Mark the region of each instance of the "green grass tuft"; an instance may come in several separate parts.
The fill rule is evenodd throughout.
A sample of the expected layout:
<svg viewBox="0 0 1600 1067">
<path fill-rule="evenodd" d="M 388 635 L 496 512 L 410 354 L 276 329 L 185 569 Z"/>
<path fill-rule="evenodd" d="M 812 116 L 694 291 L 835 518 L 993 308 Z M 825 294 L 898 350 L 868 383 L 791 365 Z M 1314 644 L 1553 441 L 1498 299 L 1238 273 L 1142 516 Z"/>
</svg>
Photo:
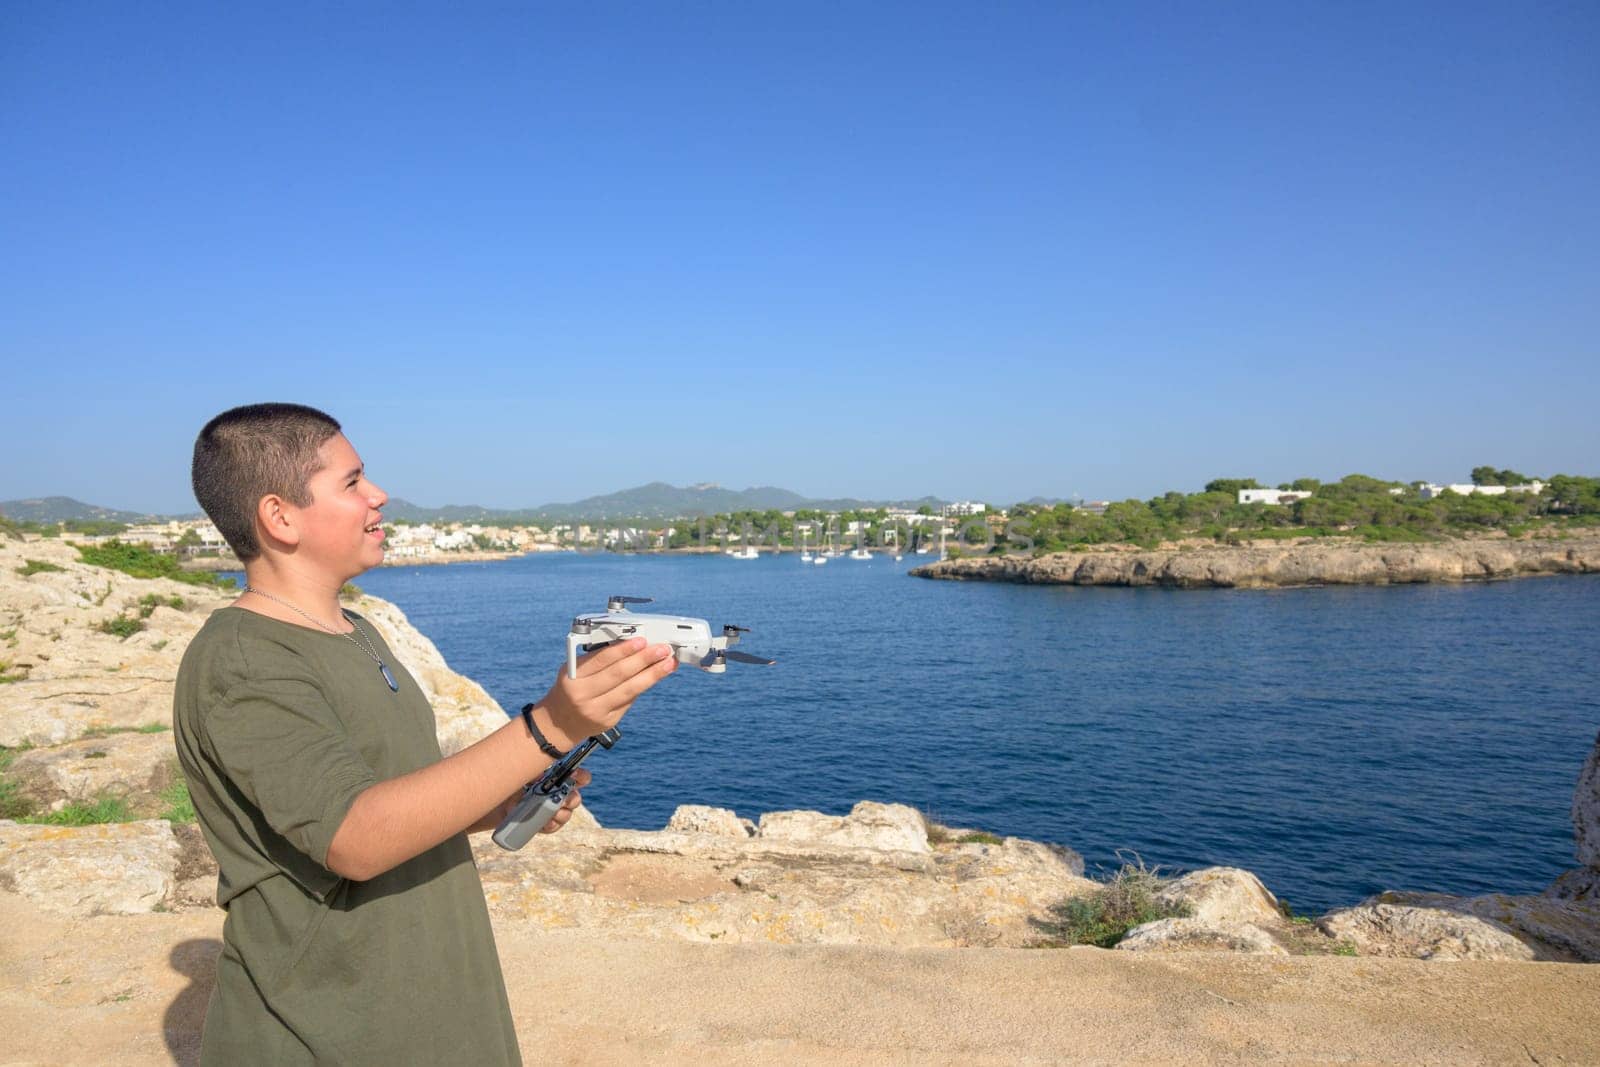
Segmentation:
<svg viewBox="0 0 1600 1067">
<path fill-rule="evenodd" d="M 132 821 L 135 817 L 123 798 L 106 796 L 87 803 L 72 803 L 57 811 L 30 815 L 17 821 L 47 825 L 70 826 L 83 826 Z"/>
<path fill-rule="evenodd" d="M 181 776 L 169 787 L 161 792 L 159 798 L 165 806 L 159 817 L 173 823 L 194 823 L 197 819 L 186 782 Z"/>
<path fill-rule="evenodd" d="M 17 574 L 26 577 L 36 573 L 47 572 L 62 572 L 64 568 L 52 562 L 32 559 L 26 559 L 23 566 L 15 568 Z"/>
<path fill-rule="evenodd" d="M 145 624 L 143 619 L 125 615 L 120 615 L 103 621 L 94 627 L 101 633 L 117 637 L 124 640 L 145 629 Z"/>
</svg>

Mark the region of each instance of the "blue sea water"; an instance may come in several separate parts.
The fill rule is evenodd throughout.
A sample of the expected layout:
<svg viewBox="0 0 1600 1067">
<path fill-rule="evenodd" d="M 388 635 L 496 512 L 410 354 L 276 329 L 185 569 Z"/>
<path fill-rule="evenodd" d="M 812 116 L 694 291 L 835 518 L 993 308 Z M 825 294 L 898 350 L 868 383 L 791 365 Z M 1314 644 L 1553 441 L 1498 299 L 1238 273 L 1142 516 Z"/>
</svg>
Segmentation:
<svg viewBox="0 0 1600 1067">
<path fill-rule="evenodd" d="M 1562 577 L 1479 584 L 1243 591 L 1088 588 L 937 582 L 911 578 L 888 557 L 804 567 L 791 555 L 742 562 L 723 557 L 548 554 L 492 563 L 377 570 L 358 579 L 366 590 L 397 603 L 457 670 L 481 682 L 509 712 L 544 693 L 560 667 L 571 616 L 604 607 L 609 593 L 655 597 L 648 609 L 751 626 L 742 648 L 778 659 L 772 668 L 731 666 L 723 677 L 682 669 L 649 692 L 624 719 L 620 744 L 591 758 L 586 802 L 605 826 L 658 829 L 680 803 L 726 806 L 745 816 L 798 807 L 842 814 L 860 798 L 909 803 L 948 823 L 1066 844 L 1083 853 L 1091 871 L 1115 869 L 1119 849 L 1174 871 L 1219 863 L 1251 869 L 1299 911 L 1321 911 L 1383 889 L 1536 892 L 1573 862 L 1569 809 L 1576 777 L 1600 727 L 1596 666 L 1600 661 L 1600 578 Z"/>
</svg>

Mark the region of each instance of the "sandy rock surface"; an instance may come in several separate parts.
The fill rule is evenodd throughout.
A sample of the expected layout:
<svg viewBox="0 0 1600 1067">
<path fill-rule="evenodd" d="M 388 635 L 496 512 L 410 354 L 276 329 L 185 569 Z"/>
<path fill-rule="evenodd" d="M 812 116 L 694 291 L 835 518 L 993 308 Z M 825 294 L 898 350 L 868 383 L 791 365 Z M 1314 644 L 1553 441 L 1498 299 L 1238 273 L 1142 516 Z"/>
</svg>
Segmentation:
<svg viewBox="0 0 1600 1067">
<path fill-rule="evenodd" d="M 1021 557 L 977 557 L 942 561 L 913 568 L 909 574 L 929 578 L 1056 584 L 1138 586 L 1150 585 L 1183 588 L 1244 588 L 1339 584 L 1380 584 L 1475 580 L 1533 575 L 1600 573 L 1600 536 L 1563 539 L 1455 541 L 1425 544 L 1305 544 L 1267 547 L 1210 547 L 1179 550 L 1072 552 L 1053 553 L 1036 559 Z"/>
<path fill-rule="evenodd" d="M 564 934 L 497 917 L 496 936 L 525 1061 L 603 1067 L 649 1063 L 701 1067 L 771 1063 L 811 1065 L 1220 1064 L 1590 1064 L 1600 1062 L 1600 967 L 1465 961 L 1444 967 L 1403 959 L 1288 958 L 1209 952 L 1153 954 L 1092 949 L 979 951 L 641 942 Z M 221 935 L 221 911 L 66 919 L 0 892 L 0 1061 L 139 1067 L 195 1063 Z"/>
</svg>

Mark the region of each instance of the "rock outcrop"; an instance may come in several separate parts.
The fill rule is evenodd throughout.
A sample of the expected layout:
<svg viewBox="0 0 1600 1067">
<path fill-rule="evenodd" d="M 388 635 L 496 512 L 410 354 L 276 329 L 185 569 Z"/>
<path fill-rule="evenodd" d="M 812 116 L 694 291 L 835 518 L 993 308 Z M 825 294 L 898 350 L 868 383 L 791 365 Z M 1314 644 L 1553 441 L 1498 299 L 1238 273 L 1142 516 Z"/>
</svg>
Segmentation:
<svg viewBox="0 0 1600 1067">
<path fill-rule="evenodd" d="M 141 740 L 128 732 L 170 725 L 174 679 L 185 648 L 213 610 L 232 601 L 233 591 L 163 579 L 141 579 L 81 563 L 72 546 L 49 539 L 0 542 L 0 674 L 10 680 L 0 687 L 0 747 L 39 749 L 19 757 L 14 770 L 33 801 L 48 806 L 110 790 L 158 791 L 172 776 L 170 737 Z M 398 607 L 374 597 L 358 597 L 348 605 L 368 618 L 417 680 L 434 706 L 441 744 L 447 754 L 466 746 L 507 721 L 504 712 L 482 687 L 450 670 L 432 642 L 413 628 Z M 122 619 L 126 636 L 101 629 Z M 96 743 L 57 750 L 87 737 Z"/>
<path fill-rule="evenodd" d="M 1154 894 L 1157 902 L 1170 908 L 1184 907 L 1192 920 L 1202 923 L 1263 923 L 1275 926 L 1283 921 L 1283 914 L 1277 899 L 1253 873 L 1236 868 L 1213 867 L 1190 873 L 1164 885 Z"/>
<path fill-rule="evenodd" d="M 63 915 L 132 914 L 149 912 L 168 903 L 175 887 L 181 849 L 169 823 L 163 820 L 74 827 L 20 824 L 0 819 L 0 888 L 23 896 L 50 911 Z"/>
<path fill-rule="evenodd" d="M 862 801 L 845 817 L 807 811 L 766 813 L 754 827 L 728 810 L 683 806 L 661 831 L 604 830 L 591 822 L 537 839 L 519 853 L 507 853 L 481 841 L 476 852 L 491 909 L 497 916 L 531 921 L 545 928 L 603 932 L 608 936 L 699 941 L 877 945 L 906 947 L 1020 945 L 1032 943 L 1049 904 L 1094 890 L 1097 884 L 1082 877 L 1082 859 L 1070 851 L 1008 837 L 998 844 L 930 843 L 920 813 L 902 805 Z"/>
<path fill-rule="evenodd" d="M 1289 952 L 1266 931 L 1254 924 L 1246 922 L 1209 920 L 1194 918 L 1169 918 L 1141 925 L 1133 930 L 1115 946 L 1119 950 L 1146 952 L 1200 951 L 1227 951 L 1266 955 L 1288 956 Z"/>
<path fill-rule="evenodd" d="M 908 573 L 926 578 L 1024 583 L 1195 588 L 1250 588 L 1318 585 L 1454 582 L 1535 575 L 1600 573 L 1600 536 L 1559 539 L 1488 539 L 1416 544 L 1304 544 L 1264 547 L 1208 547 L 1146 551 L 1112 550 L 1052 553 L 1041 557 L 987 556 L 947 560 L 915 567 Z"/>
<path fill-rule="evenodd" d="M 1353 943 L 1363 954 L 1443 960 L 1513 960 L 1600 961 L 1600 903 L 1562 900 L 1547 896 L 1513 896 L 1499 893 L 1467 898 L 1433 893 L 1385 892 L 1354 907 L 1336 910 L 1320 919 L 1318 925 L 1331 936 Z"/>
</svg>

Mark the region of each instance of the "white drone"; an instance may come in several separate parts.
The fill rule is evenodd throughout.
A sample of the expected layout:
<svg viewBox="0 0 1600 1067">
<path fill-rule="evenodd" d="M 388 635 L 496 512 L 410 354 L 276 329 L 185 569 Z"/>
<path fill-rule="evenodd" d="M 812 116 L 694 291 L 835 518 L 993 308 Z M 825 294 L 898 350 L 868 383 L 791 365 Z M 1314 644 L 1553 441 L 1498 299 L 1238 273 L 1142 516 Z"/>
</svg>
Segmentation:
<svg viewBox="0 0 1600 1067">
<path fill-rule="evenodd" d="M 724 625 L 721 635 L 713 636 L 710 625 L 703 619 L 674 615 L 633 613 L 626 605 L 652 602 L 652 598 L 610 596 L 605 611 L 575 616 L 567 641 L 567 662 L 569 678 L 577 678 L 577 659 L 580 651 L 592 651 L 620 641 L 642 636 L 648 644 L 670 645 L 677 663 L 698 668 L 711 673 L 725 673 L 727 661 L 771 666 L 775 661 L 730 649 L 748 629 L 734 625 Z"/>
<path fill-rule="evenodd" d="M 626 606 L 631 603 L 649 603 L 651 598 L 611 596 L 605 612 L 577 615 L 567 639 L 567 665 L 569 677 L 577 678 L 577 654 L 638 636 L 650 643 L 670 645 L 677 662 L 713 673 L 725 673 L 727 660 L 770 666 L 775 661 L 728 649 L 748 629 L 728 624 L 720 636 L 713 636 L 706 620 L 680 616 L 631 613 Z M 595 747 L 611 748 L 620 737 L 620 730 L 615 726 L 580 742 L 525 787 L 512 811 L 501 821 L 491 838 L 508 851 L 521 848 L 556 815 L 574 788 L 570 775 Z"/>
</svg>

